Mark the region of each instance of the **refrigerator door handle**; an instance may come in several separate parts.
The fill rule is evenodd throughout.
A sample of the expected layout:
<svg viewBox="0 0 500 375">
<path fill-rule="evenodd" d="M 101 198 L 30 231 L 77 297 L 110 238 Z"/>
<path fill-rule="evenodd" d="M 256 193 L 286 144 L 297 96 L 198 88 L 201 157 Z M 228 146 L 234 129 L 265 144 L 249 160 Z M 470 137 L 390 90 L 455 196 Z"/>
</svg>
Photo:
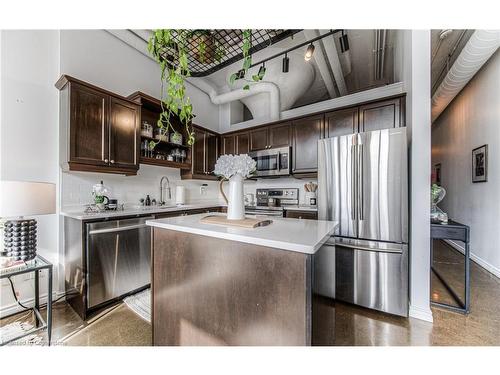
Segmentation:
<svg viewBox="0 0 500 375">
<path fill-rule="evenodd" d="M 356 195 L 355 178 L 351 178 L 351 220 L 356 220 Z M 351 146 L 351 169 L 350 173 L 352 177 L 355 176 L 356 172 L 356 145 L 354 144 L 352 145 Z"/>
<path fill-rule="evenodd" d="M 364 149 L 363 144 L 358 144 L 358 166 L 357 170 L 358 178 L 358 198 L 357 202 L 358 202 L 359 219 L 364 221 L 364 176 L 363 178 L 364 172 Z"/>
<path fill-rule="evenodd" d="M 391 253 L 402 254 L 404 250 L 400 249 L 386 249 L 374 247 L 365 246 L 352 244 L 344 243 L 338 243 L 337 246 L 341 246 L 342 247 L 351 249 L 356 250 L 368 251 L 386 253 Z"/>
</svg>

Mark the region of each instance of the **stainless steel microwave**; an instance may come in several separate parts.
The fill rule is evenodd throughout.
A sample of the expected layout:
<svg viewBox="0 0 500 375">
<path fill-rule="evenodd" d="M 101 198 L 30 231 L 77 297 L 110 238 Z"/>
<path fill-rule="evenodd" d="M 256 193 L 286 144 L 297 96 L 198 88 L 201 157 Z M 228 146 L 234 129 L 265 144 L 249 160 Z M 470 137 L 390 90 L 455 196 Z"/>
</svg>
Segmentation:
<svg viewBox="0 0 500 375">
<path fill-rule="evenodd" d="M 275 148 L 251 152 L 249 154 L 256 162 L 256 170 L 255 177 L 282 176 L 290 175 L 291 167 L 290 163 L 291 155 L 290 153 L 291 147 L 282 147 L 280 148 Z"/>
</svg>

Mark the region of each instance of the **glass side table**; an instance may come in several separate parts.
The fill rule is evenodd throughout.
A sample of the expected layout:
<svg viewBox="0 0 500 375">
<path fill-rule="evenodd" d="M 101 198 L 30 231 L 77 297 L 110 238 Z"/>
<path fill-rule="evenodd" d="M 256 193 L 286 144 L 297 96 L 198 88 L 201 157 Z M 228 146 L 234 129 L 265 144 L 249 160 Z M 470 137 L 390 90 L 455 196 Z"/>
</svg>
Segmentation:
<svg viewBox="0 0 500 375">
<path fill-rule="evenodd" d="M 35 303 L 32 309 L 35 315 L 35 320 L 36 324 L 34 328 L 16 337 L 11 338 L 6 341 L 0 344 L 4 345 L 47 328 L 48 344 L 50 347 L 51 340 L 52 318 L 52 281 L 53 265 L 41 256 L 37 255 L 34 259 L 26 262 L 18 267 L 12 267 L 12 270 L 7 269 L 0 269 L 0 280 L 19 275 L 34 272 L 35 294 Z M 47 305 L 46 322 L 42 317 L 40 310 L 39 276 L 39 272 L 47 268 L 48 274 Z"/>
</svg>

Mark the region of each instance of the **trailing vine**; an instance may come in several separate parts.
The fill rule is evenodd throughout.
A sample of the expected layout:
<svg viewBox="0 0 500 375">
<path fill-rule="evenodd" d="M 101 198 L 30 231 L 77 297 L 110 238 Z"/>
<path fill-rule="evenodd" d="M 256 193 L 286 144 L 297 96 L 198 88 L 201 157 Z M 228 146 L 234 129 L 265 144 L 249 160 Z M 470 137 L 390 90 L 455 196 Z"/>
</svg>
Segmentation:
<svg viewBox="0 0 500 375">
<path fill-rule="evenodd" d="M 148 43 L 148 50 L 159 64 L 161 72 L 161 112 L 157 125 L 165 135 L 170 130 L 177 132 L 172 123 L 173 116 L 178 117 L 181 122 L 185 127 L 187 135 L 187 144 L 192 145 L 195 139 L 191 122 L 194 117 L 189 97 L 186 96 L 185 79 L 190 76 L 190 71 L 188 65 L 188 52 L 187 47 L 191 34 L 188 30 L 180 29 L 176 30 L 168 29 L 159 29 L 154 31 Z M 150 148 L 154 148 L 157 142 L 150 141 Z M 175 43 L 173 36 L 174 32 L 176 37 Z"/>
<path fill-rule="evenodd" d="M 235 85 L 234 84 L 236 80 L 242 79 L 248 83 L 243 86 L 243 90 L 250 90 L 250 83 L 259 82 L 263 80 L 265 73 L 265 69 L 260 69 L 257 75 L 252 75 L 252 81 L 245 78 L 252 64 L 252 56 L 250 55 L 250 51 L 252 43 L 252 29 L 245 29 L 242 34 L 243 40 L 242 48 L 243 60 L 243 64 L 242 68 L 237 72 L 232 74 L 229 80 L 231 85 Z"/>
<path fill-rule="evenodd" d="M 211 30 L 161 29 L 156 29 L 148 42 L 148 50 L 160 66 L 161 74 L 161 114 L 156 124 L 164 135 L 170 131 L 177 132 L 172 123 L 174 117 L 178 118 L 185 127 L 187 136 L 187 144 L 192 145 L 195 140 L 192 126 L 193 110 L 190 98 L 186 96 L 185 80 L 191 76 L 188 63 L 189 46 L 193 37 L 199 37 L 195 58 L 202 63 L 212 63 L 214 59 L 220 63 L 226 54 L 224 47 L 218 40 L 212 38 Z M 245 78 L 252 63 L 252 57 L 250 53 L 252 42 L 252 32 L 250 28 L 242 31 L 242 45 L 243 65 L 241 70 L 231 75 L 230 80 L 231 86 L 238 78 L 250 83 L 262 81 L 266 69 L 261 69 L 258 74 L 252 76 L 251 81 Z M 149 145 L 153 149 L 158 142 L 152 140 Z M 249 90 L 251 86 L 247 83 L 242 89 Z M 207 48 L 207 41 L 215 48 Z M 207 54 L 210 49 L 210 54 L 207 60 Z"/>
</svg>

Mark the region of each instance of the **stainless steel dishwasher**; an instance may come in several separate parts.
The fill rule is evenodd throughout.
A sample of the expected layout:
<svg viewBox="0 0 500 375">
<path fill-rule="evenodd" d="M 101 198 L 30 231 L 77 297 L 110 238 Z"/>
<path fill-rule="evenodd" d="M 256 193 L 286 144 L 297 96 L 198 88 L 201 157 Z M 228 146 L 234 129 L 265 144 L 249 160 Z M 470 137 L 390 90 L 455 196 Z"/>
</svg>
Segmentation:
<svg viewBox="0 0 500 375">
<path fill-rule="evenodd" d="M 134 218 L 86 223 L 87 288 L 87 296 L 88 310 L 106 302 L 123 296 L 139 290 L 150 284 L 151 242 L 151 228 L 144 223 L 148 220 L 153 219 L 153 216 Z"/>
</svg>

